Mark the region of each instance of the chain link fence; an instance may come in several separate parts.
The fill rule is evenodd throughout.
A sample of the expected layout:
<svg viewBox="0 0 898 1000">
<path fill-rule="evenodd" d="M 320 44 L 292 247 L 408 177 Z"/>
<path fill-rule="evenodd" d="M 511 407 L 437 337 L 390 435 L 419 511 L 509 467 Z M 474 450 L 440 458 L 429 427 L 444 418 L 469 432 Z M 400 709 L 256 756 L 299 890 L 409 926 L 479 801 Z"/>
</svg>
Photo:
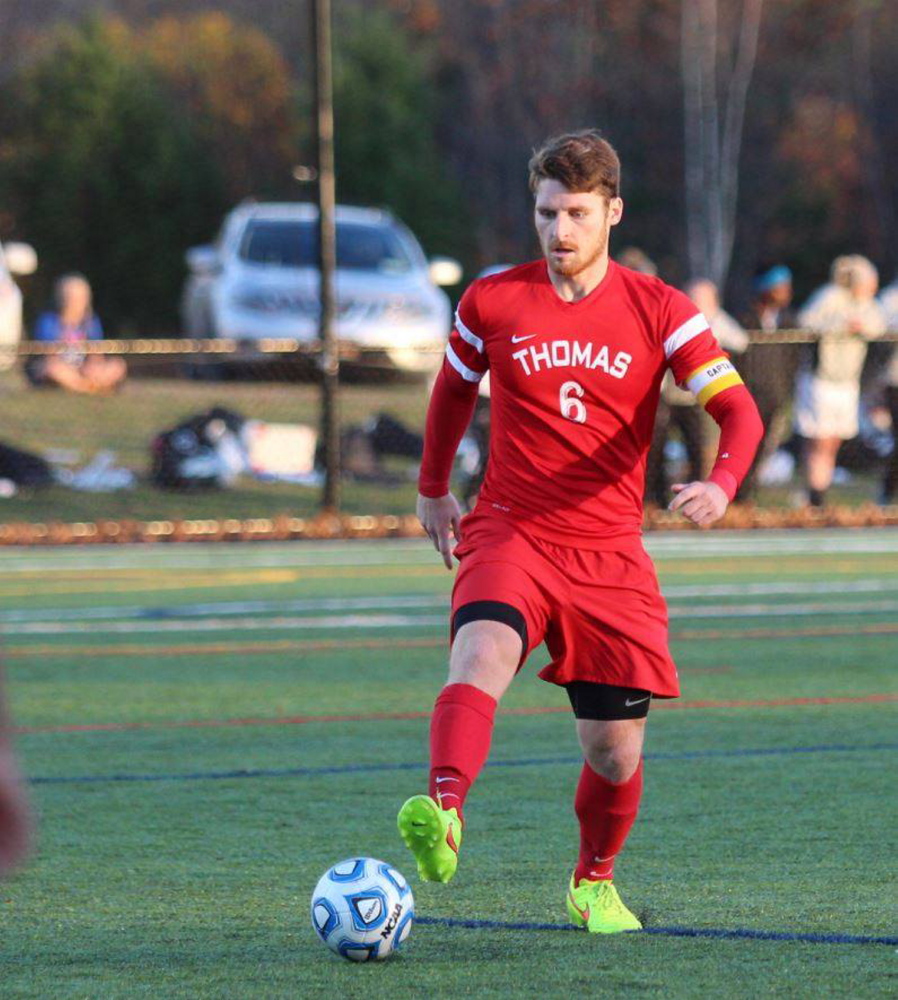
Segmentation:
<svg viewBox="0 0 898 1000">
<path fill-rule="evenodd" d="M 8 352 L 0 371 L 4 418 L 0 438 L 7 468 L 0 467 L 0 542 L 51 542 L 371 536 L 417 534 L 413 513 L 430 379 L 442 360 L 439 352 L 417 351 L 410 364 L 352 345 L 341 349 L 341 376 L 337 403 L 341 428 L 341 510 L 321 511 L 324 471 L 320 435 L 322 394 L 317 347 L 287 339 L 257 341 L 250 346 L 231 340 L 151 340 L 94 341 L 84 352 L 122 357 L 129 375 L 118 391 L 101 396 L 34 386 L 25 373 L 32 361 L 64 351 L 57 345 L 26 343 Z M 751 334 L 751 347 L 735 360 L 757 399 L 770 432 L 761 464 L 725 523 L 729 526 L 898 523 L 898 511 L 874 503 L 893 442 L 881 376 L 898 339 L 894 333 L 871 347 L 863 381 L 861 434 L 843 447 L 828 509 L 809 511 L 801 505 L 800 446 L 791 428 L 792 387 L 801 349 L 815 338 L 807 330 Z M 488 447 L 488 401 L 483 399 L 458 456 L 454 486 L 459 496 L 474 498 Z M 662 475 L 672 482 L 686 471 L 687 450 L 674 421 L 661 448 Z M 683 523 L 649 502 L 647 526 L 672 528 Z M 714 426 L 707 420 L 701 426 L 706 463 L 714 457 Z"/>
</svg>

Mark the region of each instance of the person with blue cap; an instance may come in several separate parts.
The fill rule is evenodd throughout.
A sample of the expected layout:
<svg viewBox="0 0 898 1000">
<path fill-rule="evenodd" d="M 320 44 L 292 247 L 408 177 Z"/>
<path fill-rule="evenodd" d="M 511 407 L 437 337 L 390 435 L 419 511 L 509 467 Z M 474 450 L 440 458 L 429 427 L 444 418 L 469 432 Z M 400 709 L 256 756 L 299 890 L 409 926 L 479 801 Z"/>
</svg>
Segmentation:
<svg viewBox="0 0 898 1000">
<path fill-rule="evenodd" d="M 793 295 L 792 280 L 792 272 L 788 266 L 780 263 L 771 265 L 764 264 L 756 271 L 752 284 L 754 298 L 751 309 L 756 322 L 753 328 L 769 332 L 790 327 L 794 322 L 794 315 L 790 310 Z"/>
</svg>

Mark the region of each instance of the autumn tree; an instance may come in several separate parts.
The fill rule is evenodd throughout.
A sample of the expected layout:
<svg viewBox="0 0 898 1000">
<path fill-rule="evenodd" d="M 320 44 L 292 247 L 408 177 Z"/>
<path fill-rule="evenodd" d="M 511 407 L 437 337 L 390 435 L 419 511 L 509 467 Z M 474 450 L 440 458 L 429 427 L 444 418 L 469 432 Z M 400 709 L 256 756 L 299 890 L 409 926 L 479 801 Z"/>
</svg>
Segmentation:
<svg viewBox="0 0 898 1000">
<path fill-rule="evenodd" d="M 244 197 L 296 197 L 297 189 L 292 177 L 298 117 L 292 76 L 276 45 L 257 29 L 240 25 L 220 14 L 200 14 L 183 19 L 166 17 L 135 30 L 117 18 L 93 18 L 79 24 L 51 29 L 19 72 L 6 81 L 0 101 L 0 202 L 15 207 L 4 228 L 27 237 L 37 245 L 42 258 L 41 281 L 46 287 L 54 274 L 74 268 L 86 272 L 95 286 L 97 303 L 110 330 L 172 333 L 177 327 L 180 289 L 185 276 L 183 254 L 190 244 L 208 241 L 227 209 Z"/>
<path fill-rule="evenodd" d="M 151 23 L 139 33 L 138 41 L 182 112 L 190 118 L 193 131 L 219 167 L 228 199 L 235 202 L 248 195 L 267 197 L 296 194 L 290 175 L 296 158 L 297 124 L 293 81 L 286 60 L 274 42 L 259 29 L 236 22 L 220 12 L 207 12 L 185 17 L 167 16 Z"/>
<path fill-rule="evenodd" d="M 681 57 L 684 103 L 684 153 L 688 259 L 691 275 L 709 278 L 722 288 L 729 271 L 735 239 L 743 130 L 748 92 L 756 61 L 763 0 L 744 0 L 734 13 L 734 25 L 721 28 L 719 0 L 697 0 L 682 3 Z"/>
<path fill-rule="evenodd" d="M 27 236 L 39 250 L 44 292 L 55 275 L 73 269 L 85 272 L 94 285 L 99 309 L 111 330 L 170 330 L 175 319 L 178 291 L 183 273 L 182 250 L 193 241 L 207 236 L 222 207 L 220 173 L 145 60 L 136 52 L 132 34 L 121 21 L 91 19 L 77 27 L 60 27 L 46 37 L 39 57 L 4 87 L 0 105 L 4 109 L 0 148 L 0 201 L 11 208 L 10 230 Z"/>
<path fill-rule="evenodd" d="M 449 172 L 438 144 L 438 95 L 428 70 L 426 55 L 412 47 L 408 36 L 393 17 L 379 10 L 349 12 L 336 24 L 335 81 L 335 150 L 338 197 L 343 201 L 388 207 L 414 230 L 429 252 L 469 256 L 471 241 L 459 184 Z"/>
<path fill-rule="evenodd" d="M 759 0 L 565 0 L 343 0 L 336 8 L 335 39 L 341 62 L 337 115 L 340 197 L 349 200 L 391 204 L 433 250 L 444 249 L 447 224 L 472 235 L 471 265 L 525 259 L 535 252 L 525 163 L 534 145 L 560 130 L 588 125 L 602 128 L 621 153 L 626 214 L 611 248 L 634 242 L 656 259 L 663 276 L 677 284 L 697 269 L 729 274 L 726 298 L 739 309 L 757 261 L 777 257 L 795 265 L 799 298 L 824 278 L 833 253 L 858 251 L 873 256 L 889 280 L 897 263 L 898 173 L 890 167 L 898 158 L 898 73 L 896 0 L 796 0 L 760 5 Z M 227 171 L 223 183 L 231 201 L 253 187 L 263 194 L 275 193 L 285 170 L 283 73 L 252 32 L 265 32 L 285 56 L 296 92 L 304 88 L 310 30 L 305 5 L 285 5 L 279 0 L 219 0 L 214 7 L 239 23 L 251 19 L 246 52 L 238 57 L 243 27 L 231 32 L 217 15 L 193 16 L 203 0 L 108 0 L 141 37 L 164 37 L 155 59 L 162 86 L 205 121 L 202 144 Z M 37 28 L 43 21 L 72 16 L 68 0 L 7 0 L 0 9 L 0 89 L 45 57 L 46 39 Z M 230 101 L 243 114 L 244 76 L 260 95 L 282 95 L 264 106 L 265 130 L 231 116 Z M 711 7 L 718 13 L 715 33 L 683 20 Z M 438 200 L 454 183 L 470 220 L 459 225 L 459 200 L 445 207 Z M 308 114 L 300 118 L 300 163 L 310 150 Z M 9 103 L 0 101 L 0 131 L 10 152 Z M 205 77 L 212 63 L 228 78 L 224 83 Z M 161 14 L 173 19 L 164 33 L 151 25 Z M 248 62 L 265 72 L 230 72 Z M 190 24 L 182 44 L 177 25 Z"/>
</svg>

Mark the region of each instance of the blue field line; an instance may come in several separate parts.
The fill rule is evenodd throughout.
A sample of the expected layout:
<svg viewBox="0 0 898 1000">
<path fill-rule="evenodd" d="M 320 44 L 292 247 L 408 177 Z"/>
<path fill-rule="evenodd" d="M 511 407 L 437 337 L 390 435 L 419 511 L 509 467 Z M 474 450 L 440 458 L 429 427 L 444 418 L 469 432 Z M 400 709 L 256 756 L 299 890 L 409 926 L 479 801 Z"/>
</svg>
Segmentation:
<svg viewBox="0 0 898 1000">
<path fill-rule="evenodd" d="M 662 936 L 725 939 L 744 939 L 770 941 L 803 942 L 825 944 L 857 944 L 898 945 L 898 937 L 816 933 L 812 932 L 783 932 L 758 930 L 747 928 L 700 928 L 677 926 L 659 926 L 626 933 L 639 935 L 645 934 Z M 571 924 L 561 924 L 530 922 L 516 922 L 430 917 L 416 917 L 416 924 L 465 929 L 544 931 L 583 931 Z"/>
<path fill-rule="evenodd" d="M 426 761 L 368 764 L 355 764 L 309 767 L 251 769 L 160 774 L 118 774 L 67 776 L 39 776 L 30 778 L 31 783 L 37 785 L 118 782 L 144 782 L 222 780 L 249 778 L 308 777 L 328 775 L 421 770 L 429 768 Z M 832 744 L 810 746 L 762 748 L 748 748 L 728 750 L 715 749 L 677 752 L 651 752 L 644 755 L 646 760 L 690 760 L 708 758 L 731 758 L 794 754 L 807 754 L 898 750 L 898 743 L 876 743 L 860 745 Z M 582 757 L 565 755 L 490 761 L 485 765 L 489 768 L 581 764 Z"/>
</svg>

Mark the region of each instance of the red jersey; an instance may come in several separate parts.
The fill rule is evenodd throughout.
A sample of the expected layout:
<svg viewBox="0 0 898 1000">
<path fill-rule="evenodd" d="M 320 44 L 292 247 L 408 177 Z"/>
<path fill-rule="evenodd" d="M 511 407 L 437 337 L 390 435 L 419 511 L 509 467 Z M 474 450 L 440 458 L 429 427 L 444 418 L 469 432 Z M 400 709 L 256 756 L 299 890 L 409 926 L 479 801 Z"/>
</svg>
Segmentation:
<svg viewBox="0 0 898 1000">
<path fill-rule="evenodd" d="M 641 531 L 645 468 L 663 376 L 669 366 L 677 382 L 695 392 L 701 403 L 741 381 L 692 301 L 684 294 L 656 278 L 637 273 L 610 261 L 605 278 L 590 294 L 572 303 L 559 298 L 548 276 L 546 261 L 538 260 L 474 282 L 462 297 L 447 350 L 442 376 L 472 385 L 490 371 L 491 418 L 490 455 L 477 511 L 510 518 L 534 534 L 558 543 L 596 549 L 615 547 Z M 448 469 L 429 468 L 425 455 L 420 492 L 432 496 L 445 494 Z M 714 472 L 726 469 L 728 453 L 720 453 Z M 464 428 L 444 429 L 457 442 Z M 745 470 L 734 468 L 733 485 Z"/>
</svg>

